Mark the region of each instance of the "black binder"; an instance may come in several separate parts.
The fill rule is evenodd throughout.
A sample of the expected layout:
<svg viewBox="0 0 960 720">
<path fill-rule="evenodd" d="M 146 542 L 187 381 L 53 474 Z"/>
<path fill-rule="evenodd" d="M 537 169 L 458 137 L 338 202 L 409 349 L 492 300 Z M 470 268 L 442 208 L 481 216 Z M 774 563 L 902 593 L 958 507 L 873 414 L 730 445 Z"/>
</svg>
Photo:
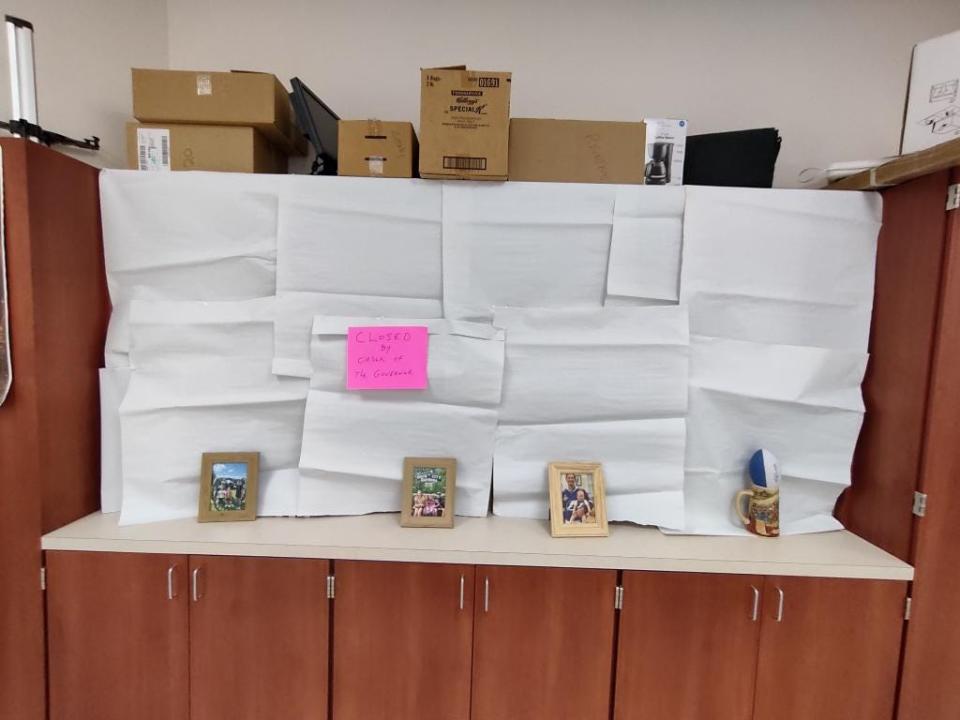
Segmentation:
<svg viewBox="0 0 960 720">
<path fill-rule="evenodd" d="M 736 186 L 741 187 L 772 187 L 776 160 L 780 151 L 781 139 L 776 127 L 688 136 L 686 145 L 683 181 L 688 185 Z"/>
</svg>

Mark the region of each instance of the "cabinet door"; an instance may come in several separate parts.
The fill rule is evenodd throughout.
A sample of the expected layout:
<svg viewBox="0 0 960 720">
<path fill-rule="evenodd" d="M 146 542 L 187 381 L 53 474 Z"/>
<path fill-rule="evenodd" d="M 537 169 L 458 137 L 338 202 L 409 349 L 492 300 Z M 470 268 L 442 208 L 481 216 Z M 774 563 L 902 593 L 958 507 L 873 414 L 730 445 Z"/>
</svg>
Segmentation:
<svg viewBox="0 0 960 720">
<path fill-rule="evenodd" d="M 766 583 L 758 665 L 755 717 L 788 720 L 887 720 L 893 718 L 906 590 L 905 582 L 803 578 L 767 578 Z"/>
<path fill-rule="evenodd" d="M 539 720 L 543 718 L 575 718 L 579 720 L 608 720 L 610 711 L 614 642 L 616 571 L 510 567 L 481 567 L 477 569 L 476 611 L 472 695 L 473 720 Z"/>
<path fill-rule="evenodd" d="M 474 570 L 473 566 L 339 561 L 335 563 L 336 589 L 334 617 L 333 717 L 337 720 L 467 720 L 469 716 Z"/>
<path fill-rule="evenodd" d="M 189 710 L 187 571 L 187 556 L 59 551 L 46 552 L 49 671 L 49 707 L 51 720 L 188 720 Z"/>
<path fill-rule="evenodd" d="M 269 720 L 275 718 L 323 720 L 327 717 L 329 606 L 326 590 L 328 561 L 303 559 L 201 556 L 191 558 L 190 647 L 191 717 L 204 720 Z"/>
<path fill-rule="evenodd" d="M 749 720 L 752 716 L 763 581 L 760 577 L 731 575 L 657 572 L 625 572 L 623 579 L 623 608 L 620 616 L 614 720 L 658 720 L 663 717 L 684 720 Z"/>
<path fill-rule="evenodd" d="M 919 489 L 932 499 L 925 516 L 917 521 L 913 560 L 917 572 L 912 586 L 913 612 L 907 627 L 898 717 L 902 720 L 955 720 L 960 714 L 960 684 L 957 680 L 957 669 L 960 665 L 960 574 L 957 570 L 957 559 L 960 555 L 960 530 L 956 519 L 960 516 L 960 455 L 957 451 L 957 438 L 960 431 L 960 374 L 957 363 L 960 346 L 960 210 L 951 210 L 947 215 L 945 266 L 941 287 L 941 305 L 938 340 L 935 346 Z M 960 183 L 960 167 L 952 171 L 951 183 Z"/>
</svg>

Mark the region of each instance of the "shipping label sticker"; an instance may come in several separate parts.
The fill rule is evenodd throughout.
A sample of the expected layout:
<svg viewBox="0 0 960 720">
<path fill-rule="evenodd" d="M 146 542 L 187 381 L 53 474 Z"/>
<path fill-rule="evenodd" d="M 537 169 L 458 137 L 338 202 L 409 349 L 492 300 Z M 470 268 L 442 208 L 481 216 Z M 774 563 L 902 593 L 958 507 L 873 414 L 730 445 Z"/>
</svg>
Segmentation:
<svg viewBox="0 0 960 720">
<path fill-rule="evenodd" d="M 360 326 L 348 328 L 347 343 L 347 390 L 383 390 L 426 389 L 427 383 L 428 329 L 424 326 Z"/>
<path fill-rule="evenodd" d="M 212 83 L 211 76 L 205 73 L 201 73 L 196 75 L 196 87 L 198 96 L 207 95 L 212 95 Z"/>
<path fill-rule="evenodd" d="M 369 174 L 372 176 L 382 176 L 384 173 L 384 168 L 385 158 L 383 157 L 372 156 L 367 158 L 368 168 Z"/>
<path fill-rule="evenodd" d="M 170 171 L 170 130 L 157 128 L 137 128 L 138 170 Z"/>
</svg>

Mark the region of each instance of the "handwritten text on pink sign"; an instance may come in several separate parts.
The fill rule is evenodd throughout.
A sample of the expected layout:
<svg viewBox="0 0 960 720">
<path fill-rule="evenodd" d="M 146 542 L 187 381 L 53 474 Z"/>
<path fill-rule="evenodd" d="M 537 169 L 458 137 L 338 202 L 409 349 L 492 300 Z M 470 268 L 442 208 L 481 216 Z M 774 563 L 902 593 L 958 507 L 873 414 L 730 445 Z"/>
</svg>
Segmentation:
<svg viewBox="0 0 960 720">
<path fill-rule="evenodd" d="M 347 389 L 358 390 L 426 389 L 427 383 L 428 328 L 424 326 L 362 326 L 348 328 L 347 347 Z"/>
</svg>

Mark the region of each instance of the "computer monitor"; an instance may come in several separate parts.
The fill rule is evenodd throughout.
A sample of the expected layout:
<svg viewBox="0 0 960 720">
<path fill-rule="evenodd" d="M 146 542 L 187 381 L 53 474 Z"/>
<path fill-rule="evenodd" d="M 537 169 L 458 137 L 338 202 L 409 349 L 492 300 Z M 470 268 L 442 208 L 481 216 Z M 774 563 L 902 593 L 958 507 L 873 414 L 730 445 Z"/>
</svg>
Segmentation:
<svg viewBox="0 0 960 720">
<path fill-rule="evenodd" d="M 313 174 L 337 175 L 338 116 L 298 78 L 292 78 L 291 83 L 292 90 L 290 97 L 299 125 L 313 146 L 317 155 L 313 165 Z"/>
</svg>

